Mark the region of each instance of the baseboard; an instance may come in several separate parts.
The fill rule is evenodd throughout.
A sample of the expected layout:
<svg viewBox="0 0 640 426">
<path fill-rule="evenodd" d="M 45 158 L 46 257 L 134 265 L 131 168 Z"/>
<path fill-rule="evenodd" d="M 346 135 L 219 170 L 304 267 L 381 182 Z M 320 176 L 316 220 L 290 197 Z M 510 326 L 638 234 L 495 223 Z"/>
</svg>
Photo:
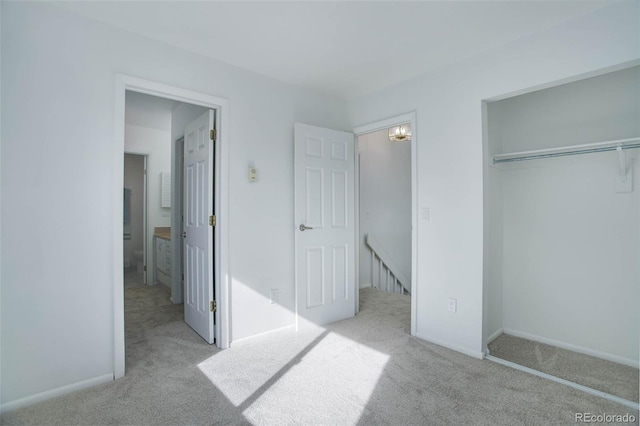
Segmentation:
<svg viewBox="0 0 640 426">
<path fill-rule="evenodd" d="M 637 402 L 627 400 L 623 398 L 573 382 L 524 366 L 493 356 L 487 355 L 485 359 L 508 367 L 534 375 L 545 379 L 550 380 L 599 397 L 624 405 L 635 410 L 639 410 L 640 406 Z"/>
<path fill-rule="evenodd" d="M 441 340 L 432 338 L 418 333 L 414 336 L 420 339 L 446 348 L 455 351 L 477 359 L 484 359 L 484 354 L 480 351 L 476 352 L 460 346 Z"/>
<path fill-rule="evenodd" d="M 47 391 L 23 398 L 6 403 L 3 403 L 0 407 L 0 412 L 4 412 L 14 410 L 47 400 L 70 393 L 95 386 L 115 380 L 112 373 L 75 383 Z"/>
<path fill-rule="evenodd" d="M 231 341 L 230 346 L 248 341 L 258 337 L 270 334 L 288 329 L 294 329 L 295 331 L 295 324 L 291 325 L 290 325 L 271 330 L 263 332 L 257 334 Z"/>
<path fill-rule="evenodd" d="M 491 343 L 493 341 L 497 338 L 502 334 L 504 333 L 504 330 L 501 328 L 487 338 L 487 344 Z"/>
<path fill-rule="evenodd" d="M 365 284 L 360 284 L 359 288 L 361 289 L 366 288 L 371 288 L 372 286 L 372 284 L 370 283 L 363 283 Z"/>
<path fill-rule="evenodd" d="M 591 349 L 555 340 L 516 330 L 504 328 L 503 332 L 505 334 L 530 340 L 558 347 L 564 349 L 592 356 L 609 361 L 636 368 L 639 368 L 639 361 L 611 354 L 606 353 Z"/>
</svg>

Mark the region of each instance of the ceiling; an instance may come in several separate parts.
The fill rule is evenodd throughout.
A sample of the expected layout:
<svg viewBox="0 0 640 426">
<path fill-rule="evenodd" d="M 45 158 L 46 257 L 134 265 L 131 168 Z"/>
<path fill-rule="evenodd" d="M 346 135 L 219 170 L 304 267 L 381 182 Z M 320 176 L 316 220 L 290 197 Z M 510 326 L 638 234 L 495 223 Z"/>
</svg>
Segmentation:
<svg viewBox="0 0 640 426">
<path fill-rule="evenodd" d="M 273 78 L 347 99 L 363 95 L 542 30 L 611 3 L 607 0 L 483 1 L 325 1 L 321 2 L 303 1 L 203 1 L 53 2 L 58 6 L 93 19 L 124 29 Z"/>
</svg>

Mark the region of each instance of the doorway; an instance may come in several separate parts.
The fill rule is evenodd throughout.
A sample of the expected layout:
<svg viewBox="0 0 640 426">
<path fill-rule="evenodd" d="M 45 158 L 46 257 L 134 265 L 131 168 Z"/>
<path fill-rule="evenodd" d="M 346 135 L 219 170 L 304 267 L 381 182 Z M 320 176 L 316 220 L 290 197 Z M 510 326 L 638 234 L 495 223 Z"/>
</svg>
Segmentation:
<svg viewBox="0 0 640 426">
<path fill-rule="evenodd" d="M 416 336 L 417 300 L 417 219 L 417 150 L 416 113 L 409 113 L 354 128 L 356 157 L 356 237 L 359 242 L 356 246 L 356 282 L 360 288 L 372 287 L 396 293 L 409 294 L 411 298 L 411 334 Z M 400 196 L 404 205 L 400 214 L 407 217 L 390 224 L 390 229 L 382 231 L 383 234 L 389 234 L 390 238 L 376 236 L 375 232 L 381 235 L 376 219 L 388 222 L 385 218 L 389 212 L 383 212 L 384 208 L 376 199 L 376 192 L 380 191 L 381 179 L 368 179 L 367 176 L 373 176 L 376 167 L 370 160 L 376 157 L 383 161 L 386 155 L 397 155 L 399 158 L 387 167 L 391 172 L 394 167 L 409 167 L 404 178 L 392 177 L 396 182 L 384 186 L 387 192 L 405 189 L 407 193 Z M 400 132 L 410 130 L 411 136 L 392 141 L 389 132 Z M 383 143 L 408 144 L 403 147 L 396 146 L 392 154 Z M 356 313 L 359 309 L 359 292 L 356 290 Z M 362 163 L 362 158 L 366 158 L 367 164 Z M 403 160 L 399 159 L 407 155 L 410 157 Z M 386 246 L 381 241 L 389 240 Z M 397 193 L 392 198 L 397 199 Z M 398 169 L 399 174 L 404 172 Z"/>
<path fill-rule="evenodd" d="M 401 275 L 386 255 L 382 256 L 386 261 L 388 288 L 394 286 L 404 293 L 410 292 L 410 334 L 416 335 L 417 302 L 416 289 L 411 289 L 411 282 L 417 282 L 417 186 L 415 112 L 358 127 L 351 133 L 300 123 L 296 123 L 294 129 L 294 200 L 295 246 L 296 328 L 308 324 L 322 325 L 358 314 L 360 303 L 360 243 L 360 225 L 359 196 L 360 192 L 357 137 L 380 131 L 388 132 L 391 127 L 402 125 L 413 129 L 413 141 L 410 145 L 410 191 L 408 215 L 410 219 L 410 250 L 405 250 L 405 255 L 410 257 L 410 278 L 398 279 Z M 397 272 L 391 280 L 390 270 Z M 383 254 L 381 250 L 377 250 L 378 257 Z"/>
<path fill-rule="evenodd" d="M 146 257 L 147 245 L 146 241 L 147 185 L 146 173 L 147 165 L 147 155 L 126 152 L 124 156 L 124 163 L 123 232 L 125 287 L 137 284 L 142 285 L 147 282 Z"/>
<path fill-rule="evenodd" d="M 212 293 L 215 287 L 216 300 L 210 304 L 218 308 L 209 314 L 211 318 L 215 317 L 216 345 L 222 349 L 229 346 L 228 282 L 228 238 L 228 222 L 228 182 L 226 178 L 228 167 L 228 150 L 221 147 L 227 144 L 226 130 L 228 125 L 227 108 L 228 100 L 123 75 L 116 75 L 116 100 L 115 129 L 116 133 L 114 175 L 118 189 L 123 187 L 124 165 L 122 160 L 125 152 L 125 99 L 128 92 L 155 96 L 162 99 L 181 103 L 186 103 L 212 110 L 217 124 L 217 139 L 211 150 L 215 152 L 212 170 L 215 174 L 209 182 L 213 186 L 211 197 L 215 199 L 213 215 L 216 228 L 212 232 L 212 245 L 216 249 L 205 261 L 211 264 L 212 274 L 209 282 Z M 114 288 L 114 378 L 124 377 L 125 353 L 123 270 L 123 232 L 122 219 L 116 223 L 117 238 L 114 234 L 114 269 L 115 273 Z M 121 191 L 117 191 L 119 196 L 113 198 L 114 214 L 121 219 L 124 205 Z M 178 226 L 172 226 L 169 231 L 172 242 L 169 246 L 181 245 L 182 236 Z M 178 219 L 181 224 L 182 216 L 181 209 L 171 209 L 168 215 L 169 219 Z M 169 180 L 175 184 L 175 172 Z"/>
</svg>

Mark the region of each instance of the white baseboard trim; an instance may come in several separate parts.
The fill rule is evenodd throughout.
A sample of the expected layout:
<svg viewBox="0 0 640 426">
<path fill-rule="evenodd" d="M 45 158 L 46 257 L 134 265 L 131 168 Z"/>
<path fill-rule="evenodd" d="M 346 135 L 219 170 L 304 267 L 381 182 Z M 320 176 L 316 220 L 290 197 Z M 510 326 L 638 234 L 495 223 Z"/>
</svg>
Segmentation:
<svg viewBox="0 0 640 426">
<path fill-rule="evenodd" d="M 475 358 L 480 359 L 484 359 L 484 354 L 480 351 L 476 352 L 460 346 L 442 340 L 436 339 L 418 333 L 414 336 L 420 339 L 452 350 L 469 356 Z"/>
<path fill-rule="evenodd" d="M 487 338 L 487 344 L 491 343 L 494 340 L 504 333 L 504 330 L 501 328 Z"/>
<path fill-rule="evenodd" d="M 282 331 L 286 330 L 287 329 L 292 329 L 295 331 L 296 326 L 297 325 L 294 324 L 290 325 L 271 330 L 263 332 L 253 335 L 235 340 L 230 341 L 230 347 L 233 343 L 233 345 L 243 343 L 247 341 L 249 341 L 255 338 Z"/>
<path fill-rule="evenodd" d="M 0 407 L 0 412 L 4 412 L 14 410 L 47 400 L 70 393 L 95 386 L 101 384 L 109 382 L 114 380 L 114 374 L 109 374 L 78 382 L 40 393 L 2 404 Z"/>
<path fill-rule="evenodd" d="M 588 355 L 636 368 L 639 368 L 639 362 L 635 360 L 587 348 L 539 336 L 529 333 L 511 329 L 505 328 L 503 329 L 504 334 L 510 335 L 558 347 L 564 349 Z"/>
<path fill-rule="evenodd" d="M 617 396 L 582 385 L 536 370 L 499 358 L 490 355 L 486 355 L 485 359 L 518 370 L 556 382 L 590 394 L 598 396 L 606 399 L 626 406 L 633 409 L 638 410 L 640 407 L 637 402 L 630 401 Z"/>
<path fill-rule="evenodd" d="M 370 283 L 363 283 L 365 284 L 360 284 L 359 288 L 361 289 L 366 288 L 371 288 L 372 286 L 372 284 Z"/>
</svg>

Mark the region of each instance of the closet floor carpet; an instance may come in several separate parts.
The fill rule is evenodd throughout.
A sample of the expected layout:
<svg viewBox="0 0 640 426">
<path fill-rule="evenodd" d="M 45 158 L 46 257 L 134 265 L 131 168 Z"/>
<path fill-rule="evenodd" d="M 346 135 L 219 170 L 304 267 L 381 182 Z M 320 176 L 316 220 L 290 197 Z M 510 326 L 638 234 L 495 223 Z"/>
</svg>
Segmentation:
<svg viewBox="0 0 640 426">
<path fill-rule="evenodd" d="M 639 369 L 541 343 L 509 335 L 502 334 L 488 345 L 491 355 L 524 366 L 582 385 L 620 397 L 631 401 L 638 402 L 639 396 Z"/>
</svg>

